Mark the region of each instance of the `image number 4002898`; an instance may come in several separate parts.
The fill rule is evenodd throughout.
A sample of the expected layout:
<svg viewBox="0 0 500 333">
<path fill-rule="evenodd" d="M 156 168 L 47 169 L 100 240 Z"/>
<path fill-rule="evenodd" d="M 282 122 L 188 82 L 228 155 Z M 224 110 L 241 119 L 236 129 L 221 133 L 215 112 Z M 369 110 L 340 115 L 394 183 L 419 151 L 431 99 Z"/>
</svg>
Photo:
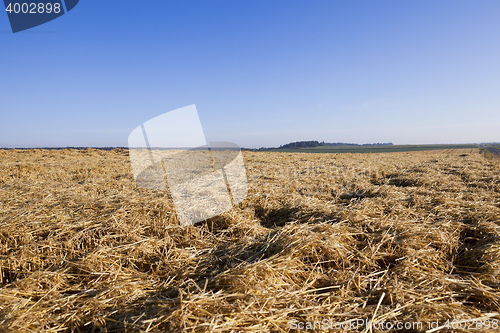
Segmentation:
<svg viewBox="0 0 500 333">
<path fill-rule="evenodd" d="M 78 4 L 79 0 L 4 0 L 5 6 L 13 33 L 18 32 L 32 28 L 53 20 L 63 15 L 73 9 Z"/>
</svg>

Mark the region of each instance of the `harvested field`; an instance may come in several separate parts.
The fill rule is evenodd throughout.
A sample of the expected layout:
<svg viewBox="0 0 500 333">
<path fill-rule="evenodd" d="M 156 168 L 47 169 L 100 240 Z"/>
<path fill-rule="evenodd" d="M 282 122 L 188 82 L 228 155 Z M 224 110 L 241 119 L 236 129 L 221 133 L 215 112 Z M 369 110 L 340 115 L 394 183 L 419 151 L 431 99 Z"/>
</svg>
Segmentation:
<svg viewBox="0 0 500 333">
<path fill-rule="evenodd" d="M 127 150 L 88 150 L 0 150 L 0 332 L 149 332 L 182 331 L 192 332 L 289 331 L 292 324 L 321 322 L 338 323 L 360 320 L 413 323 L 413 327 L 404 331 L 423 332 L 434 329 L 428 322 L 438 320 L 441 327 L 448 320 L 482 319 L 484 325 L 447 330 L 498 332 L 500 303 L 500 163 L 482 158 L 477 149 L 375 154 L 324 154 L 244 152 L 249 185 L 248 197 L 234 209 L 194 226 L 179 227 L 171 199 L 164 191 L 139 189 L 133 180 Z M 370 331 L 367 326 L 347 327 L 334 332 Z"/>
</svg>

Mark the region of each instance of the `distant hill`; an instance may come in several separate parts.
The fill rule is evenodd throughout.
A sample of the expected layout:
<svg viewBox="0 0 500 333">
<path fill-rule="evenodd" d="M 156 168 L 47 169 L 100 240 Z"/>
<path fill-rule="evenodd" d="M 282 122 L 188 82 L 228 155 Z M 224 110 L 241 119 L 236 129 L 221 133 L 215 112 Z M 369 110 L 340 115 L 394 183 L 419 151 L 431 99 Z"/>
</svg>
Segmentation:
<svg viewBox="0 0 500 333">
<path fill-rule="evenodd" d="M 385 143 L 371 143 L 367 144 L 345 143 L 341 142 L 333 143 L 329 143 L 322 141 L 323 142 L 315 141 L 296 141 L 298 142 L 293 142 L 282 145 L 278 147 L 263 147 L 256 149 L 242 148 L 242 150 L 255 151 L 274 151 L 284 149 L 282 150 L 289 149 L 304 149 L 320 147 L 344 146 L 361 147 L 388 146 L 393 146 L 393 142 Z"/>
<path fill-rule="evenodd" d="M 322 142 L 314 141 L 297 141 L 299 142 L 294 142 L 283 145 L 282 145 L 277 149 L 304 148 L 309 148 L 325 146 L 390 146 L 394 144 L 392 143 L 378 143 L 366 144 L 344 143 L 340 142 L 334 143 L 327 143 L 323 141 Z"/>
</svg>

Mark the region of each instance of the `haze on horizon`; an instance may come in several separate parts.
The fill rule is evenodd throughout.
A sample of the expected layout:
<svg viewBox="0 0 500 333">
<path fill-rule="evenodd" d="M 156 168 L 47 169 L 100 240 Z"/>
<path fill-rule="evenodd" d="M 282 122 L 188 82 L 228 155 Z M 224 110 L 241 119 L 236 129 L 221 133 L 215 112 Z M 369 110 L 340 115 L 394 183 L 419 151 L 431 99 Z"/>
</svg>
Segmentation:
<svg viewBox="0 0 500 333">
<path fill-rule="evenodd" d="M 0 42 L 4 51 L 0 55 L 0 147 L 126 147 L 129 133 L 142 123 L 163 113 L 196 103 L 207 141 L 230 141 L 247 148 L 276 147 L 290 142 L 315 140 L 324 142 L 419 144 L 499 142 L 500 119 L 500 2 L 443 1 L 439 2 L 358 1 L 354 2 L 304 1 L 272 2 L 257 0 L 250 2 L 214 1 L 152 2 L 139 5 L 110 3 L 82 2 L 67 15 L 26 32 L 11 34 L 6 12 L 0 15 Z"/>
</svg>

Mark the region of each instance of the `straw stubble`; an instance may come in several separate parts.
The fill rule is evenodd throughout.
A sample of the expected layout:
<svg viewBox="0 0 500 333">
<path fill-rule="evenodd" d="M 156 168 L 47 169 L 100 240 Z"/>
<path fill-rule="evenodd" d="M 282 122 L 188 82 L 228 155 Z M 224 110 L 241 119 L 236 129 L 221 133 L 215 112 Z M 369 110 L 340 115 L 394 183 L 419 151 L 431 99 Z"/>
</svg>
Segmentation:
<svg viewBox="0 0 500 333">
<path fill-rule="evenodd" d="M 428 330 L 427 323 L 434 320 L 490 318 L 499 320 L 500 294 L 499 286 L 500 258 L 500 169 L 497 161 L 485 159 L 475 150 L 374 154 L 304 154 L 244 152 L 248 181 L 248 196 L 243 202 L 225 213 L 195 225 L 180 228 L 170 193 L 164 190 L 148 190 L 137 187 L 132 176 L 127 150 L 88 150 L 0 150 L 0 330 L 8 332 L 108 331 L 149 332 L 172 331 L 209 332 L 254 331 L 289 331 L 291 322 L 320 322 L 326 319 L 339 324 L 359 319 L 376 321 L 423 322 L 422 331 Z"/>
</svg>

